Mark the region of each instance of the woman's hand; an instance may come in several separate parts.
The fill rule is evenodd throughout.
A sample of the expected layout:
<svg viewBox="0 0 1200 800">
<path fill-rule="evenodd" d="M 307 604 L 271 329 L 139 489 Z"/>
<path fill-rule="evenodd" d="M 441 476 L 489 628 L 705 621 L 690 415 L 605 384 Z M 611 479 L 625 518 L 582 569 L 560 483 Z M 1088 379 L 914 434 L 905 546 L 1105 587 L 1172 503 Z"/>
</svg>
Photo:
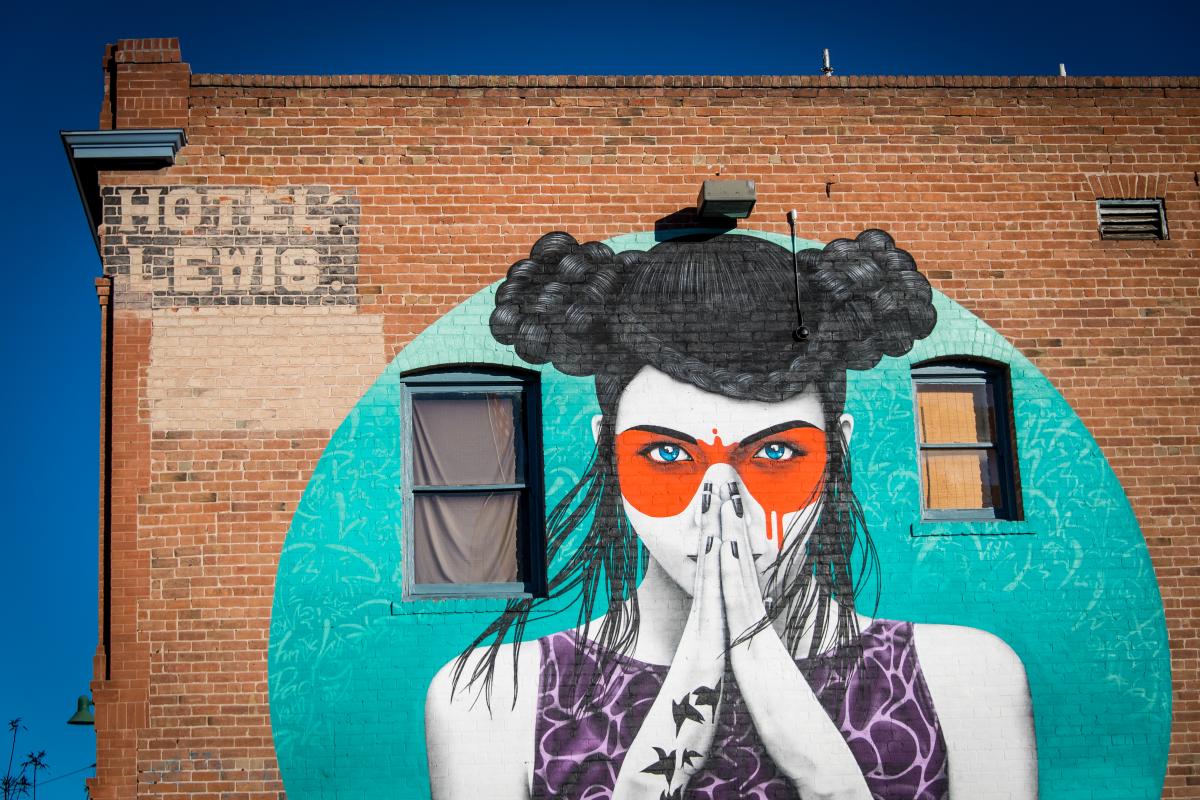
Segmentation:
<svg viewBox="0 0 1200 800">
<path fill-rule="evenodd" d="M 705 764 L 711 747 L 718 717 L 726 658 L 727 641 L 720 582 L 720 503 L 712 484 L 706 483 L 702 488 L 695 533 L 697 537 L 696 566 L 691 608 L 676 652 L 659 693 L 625 756 L 614 789 L 613 798 L 658 800 L 682 797 L 691 778 Z"/>
<path fill-rule="evenodd" d="M 775 629 L 769 625 L 747 640 L 737 643 L 743 635 L 767 616 L 749 531 L 749 509 L 736 482 L 720 488 L 720 573 L 728 640 L 733 644 L 728 655 L 737 684 L 764 745 L 779 769 L 790 779 L 803 799 L 819 798 L 869 800 L 871 795 L 862 772 L 843 736 L 825 712 Z"/>
</svg>

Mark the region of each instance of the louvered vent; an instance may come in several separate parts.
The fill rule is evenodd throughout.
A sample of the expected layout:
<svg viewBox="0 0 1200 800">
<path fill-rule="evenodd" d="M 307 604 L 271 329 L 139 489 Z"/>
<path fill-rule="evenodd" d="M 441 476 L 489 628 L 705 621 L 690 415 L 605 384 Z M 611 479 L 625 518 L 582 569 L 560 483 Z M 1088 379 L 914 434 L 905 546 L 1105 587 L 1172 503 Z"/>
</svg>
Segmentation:
<svg viewBox="0 0 1200 800">
<path fill-rule="evenodd" d="M 1097 214 L 1101 239 L 1143 240 L 1168 239 L 1164 206 L 1162 198 L 1147 198 L 1131 199 L 1097 199 Z"/>
</svg>

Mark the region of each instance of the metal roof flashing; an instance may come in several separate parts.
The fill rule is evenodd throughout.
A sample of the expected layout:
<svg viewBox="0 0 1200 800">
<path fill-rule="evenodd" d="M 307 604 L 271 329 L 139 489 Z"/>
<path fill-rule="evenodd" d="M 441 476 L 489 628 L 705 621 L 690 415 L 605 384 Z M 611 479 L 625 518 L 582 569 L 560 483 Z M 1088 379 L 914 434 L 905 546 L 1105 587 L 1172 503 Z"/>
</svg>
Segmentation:
<svg viewBox="0 0 1200 800">
<path fill-rule="evenodd" d="M 173 165 L 178 152 L 186 143 L 186 132 L 180 128 L 165 129 L 133 129 L 70 131 L 59 131 L 98 254 L 101 255 L 97 229 L 102 210 L 99 190 L 98 173 L 103 170 L 156 170 Z"/>
</svg>

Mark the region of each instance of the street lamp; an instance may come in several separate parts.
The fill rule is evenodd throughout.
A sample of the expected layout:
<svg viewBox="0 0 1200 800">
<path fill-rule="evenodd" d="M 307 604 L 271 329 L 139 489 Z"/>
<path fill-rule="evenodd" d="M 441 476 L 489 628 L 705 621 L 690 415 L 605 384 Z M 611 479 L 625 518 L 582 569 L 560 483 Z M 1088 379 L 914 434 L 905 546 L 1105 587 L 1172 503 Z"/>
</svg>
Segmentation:
<svg viewBox="0 0 1200 800">
<path fill-rule="evenodd" d="M 755 184 L 753 180 L 704 180 L 697 201 L 697 215 L 703 219 L 735 220 L 748 217 L 754 207 L 756 199 Z"/>
<path fill-rule="evenodd" d="M 73 716 L 67 720 L 67 724 L 76 725 L 94 725 L 94 716 L 92 710 L 94 704 L 87 695 L 77 697 L 77 709 Z"/>
</svg>

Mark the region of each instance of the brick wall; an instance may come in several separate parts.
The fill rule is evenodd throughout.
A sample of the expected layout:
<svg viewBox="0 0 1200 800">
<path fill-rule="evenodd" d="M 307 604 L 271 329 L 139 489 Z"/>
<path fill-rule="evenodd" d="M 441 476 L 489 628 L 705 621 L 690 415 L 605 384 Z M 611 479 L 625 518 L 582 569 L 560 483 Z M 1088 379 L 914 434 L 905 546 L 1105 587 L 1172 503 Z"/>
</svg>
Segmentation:
<svg viewBox="0 0 1200 800">
<path fill-rule="evenodd" d="M 1166 797 L 1191 797 L 1200 781 L 1199 645 L 1200 521 L 1193 510 L 1200 473 L 1200 428 L 1192 415 L 1200 372 L 1198 233 L 1200 229 L 1200 78 L 598 78 L 391 76 L 282 77 L 190 74 L 175 40 L 127 40 L 108 46 L 101 128 L 185 127 L 189 141 L 172 168 L 155 172 L 105 173 L 104 269 L 113 278 L 110 640 L 96 670 L 98 768 L 93 797 L 276 796 L 283 789 L 273 756 L 266 686 L 267 636 L 275 566 L 292 514 L 326 440 L 386 362 L 447 310 L 496 279 L 544 232 L 562 228 L 583 241 L 644 229 L 690 205 L 703 178 L 755 179 L 759 198 L 750 225 L 784 232 L 783 212 L 796 207 L 803 236 L 822 241 L 882 226 L 912 253 L 935 286 L 1008 338 L 1054 383 L 1093 433 L 1131 499 L 1153 559 L 1167 614 L 1175 696 Z M 1158 242 L 1098 241 L 1094 200 L 1128 194 L 1165 197 L 1172 239 Z M 121 198 L 153 196 L 161 203 L 145 217 L 122 219 Z M 206 261 L 175 252 L 186 247 L 217 249 Z M 330 199 L 353 198 L 348 212 Z"/>
<path fill-rule="evenodd" d="M 129 128 L 159 128 L 186 127 L 188 118 L 189 68 L 182 61 L 178 39 L 154 39 L 122 40 L 106 47 L 104 56 L 105 90 L 99 125 L 100 129 Z"/>
</svg>

